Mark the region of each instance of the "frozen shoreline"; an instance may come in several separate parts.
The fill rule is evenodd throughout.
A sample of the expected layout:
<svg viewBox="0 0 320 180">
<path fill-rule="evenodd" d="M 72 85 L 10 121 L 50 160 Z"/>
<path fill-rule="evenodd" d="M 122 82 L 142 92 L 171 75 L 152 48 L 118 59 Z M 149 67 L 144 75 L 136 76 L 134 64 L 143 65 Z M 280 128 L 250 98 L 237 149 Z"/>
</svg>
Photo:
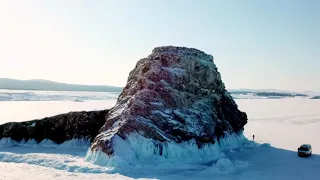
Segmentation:
<svg viewBox="0 0 320 180">
<path fill-rule="evenodd" d="M 238 180 L 259 179 L 265 180 L 274 179 L 316 179 L 320 174 L 317 167 L 320 167 L 320 144 L 318 140 L 319 135 L 318 131 L 320 127 L 320 101 L 299 99 L 257 100 L 251 99 L 237 99 L 236 102 L 241 110 L 247 112 L 249 121 L 245 128 L 244 134 L 250 141 L 252 138 L 252 134 L 256 134 L 256 142 L 261 144 L 268 143 L 274 147 L 262 146 L 253 146 L 247 145 L 228 150 L 223 150 L 228 159 L 222 159 L 216 166 L 200 165 L 191 166 L 186 164 L 178 166 L 154 167 L 137 167 L 120 174 L 108 173 L 111 170 L 106 167 L 95 165 L 85 161 L 87 150 L 86 148 L 73 148 L 69 149 L 50 147 L 40 147 L 13 146 L 0 148 L 0 168 L 1 174 L 0 179 L 19 179 L 22 177 L 25 179 L 92 179 L 135 179 L 139 178 L 168 180 L 185 179 L 206 179 L 210 178 L 226 180 L 237 178 Z M 15 102 L 21 105 L 3 113 L 17 114 L 18 110 L 24 110 L 25 115 L 32 116 L 46 112 L 39 108 L 44 104 L 51 104 L 47 102 L 34 102 L 34 106 L 24 102 Z M 313 147 L 313 156 L 310 158 L 298 158 L 296 152 L 297 146 L 303 143 L 310 143 Z M 89 111 L 92 108 L 97 108 L 97 106 L 106 107 L 106 102 L 109 107 L 115 105 L 107 101 L 92 101 L 92 103 L 87 102 L 82 103 L 72 102 L 68 105 L 75 105 L 79 104 L 84 105 L 88 103 L 88 106 L 79 106 L 80 108 L 87 107 Z M 54 105 L 45 111 L 52 113 L 54 107 L 60 107 L 61 113 L 65 113 L 64 106 L 58 106 Z M 221 172 L 221 168 L 226 170 Z M 42 107 L 46 110 L 47 106 Z"/>
</svg>

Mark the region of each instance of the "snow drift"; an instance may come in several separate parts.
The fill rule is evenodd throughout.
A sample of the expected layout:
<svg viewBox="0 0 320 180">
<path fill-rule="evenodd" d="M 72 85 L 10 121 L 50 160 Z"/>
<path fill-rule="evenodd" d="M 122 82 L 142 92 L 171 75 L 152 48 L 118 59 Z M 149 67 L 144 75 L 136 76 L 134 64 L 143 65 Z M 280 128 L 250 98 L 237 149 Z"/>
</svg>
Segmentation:
<svg viewBox="0 0 320 180">
<path fill-rule="evenodd" d="M 156 155 L 167 160 L 183 160 L 191 163 L 196 161 L 207 162 L 219 157 L 219 142 L 226 134 L 241 135 L 244 126 L 247 122 L 247 115 L 238 109 L 235 102 L 226 90 L 216 66 L 213 62 L 213 57 L 201 51 L 191 48 L 167 46 L 155 48 L 147 58 L 141 59 L 130 73 L 127 84 L 120 96 L 115 107 L 110 110 L 105 123 L 93 143 L 88 153 L 87 160 L 97 163 L 105 164 L 123 161 L 124 163 L 133 164 L 138 160 L 144 160 L 152 158 Z"/>
</svg>

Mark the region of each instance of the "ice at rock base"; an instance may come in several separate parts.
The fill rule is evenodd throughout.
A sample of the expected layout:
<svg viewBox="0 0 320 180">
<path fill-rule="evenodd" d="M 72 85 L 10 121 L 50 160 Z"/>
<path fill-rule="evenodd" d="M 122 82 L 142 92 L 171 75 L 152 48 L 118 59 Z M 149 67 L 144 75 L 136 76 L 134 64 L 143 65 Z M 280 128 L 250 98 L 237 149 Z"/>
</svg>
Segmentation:
<svg viewBox="0 0 320 180">
<path fill-rule="evenodd" d="M 148 165 L 181 164 L 206 164 L 214 162 L 223 157 L 226 157 L 222 150 L 226 150 L 239 147 L 244 143 L 249 142 L 242 133 L 236 134 L 228 134 L 223 138 L 222 138 L 216 143 L 208 145 L 208 144 L 198 148 L 198 145 L 192 140 L 178 144 L 179 143 L 168 142 L 160 143 L 162 142 L 157 142 L 151 139 L 147 139 L 137 134 L 132 134 L 125 140 L 116 135 L 113 142 L 115 149 L 114 155 L 110 157 L 101 151 L 92 152 L 89 148 L 87 153 L 86 160 L 95 164 L 112 167 L 116 169 L 122 169 L 135 166 Z"/>
<path fill-rule="evenodd" d="M 57 169 L 64 169 L 71 172 L 75 171 L 79 172 L 94 173 L 107 173 L 128 172 L 129 169 L 136 168 L 142 168 L 151 170 L 155 168 L 168 169 L 187 169 L 192 166 L 205 165 L 208 171 L 215 172 L 229 173 L 248 165 L 243 162 L 230 162 L 222 151 L 241 147 L 245 144 L 247 147 L 249 141 L 241 134 L 235 134 L 227 135 L 214 144 L 206 145 L 199 149 L 195 141 L 190 141 L 178 144 L 176 143 L 162 143 L 162 148 L 160 148 L 160 144 L 151 139 L 147 139 L 137 134 L 132 134 L 126 141 L 117 136 L 115 140 L 115 155 L 110 157 L 100 151 L 92 153 L 90 149 L 90 141 L 87 139 L 73 139 L 60 144 L 56 144 L 50 140 L 45 139 L 39 143 L 32 139 L 27 141 L 23 140 L 20 142 L 15 141 L 10 138 L 2 138 L 0 141 L 0 148 L 12 147 L 31 148 L 39 149 L 52 148 L 62 149 L 70 151 L 75 151 L 71 149 L 88 149 L 87 155 L 85 159 L 89 163 L 82 167 L 81 162 L 77 159 L 68 157 L 67 159 L 54 159 L 50 156 L 45 155 L 38 158 L 31 154 L 18 154 L 6 152 L 0 153 L 0 161 L 7 162 L 24 163 L 44 166 L 47 167 L 53 167 Z M 90 164 L 102 165 L 100 166 L 92 166 Z M 78 164 L 73 163 L 78 161 Z"/>
</svg>

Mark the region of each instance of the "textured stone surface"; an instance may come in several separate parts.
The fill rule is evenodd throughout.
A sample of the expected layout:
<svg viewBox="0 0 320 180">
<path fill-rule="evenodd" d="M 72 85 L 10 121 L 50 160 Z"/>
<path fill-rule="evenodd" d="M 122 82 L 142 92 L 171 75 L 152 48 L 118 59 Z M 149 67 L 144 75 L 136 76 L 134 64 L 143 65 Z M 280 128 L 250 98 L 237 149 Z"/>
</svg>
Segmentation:
<svg viewBox="0 0 320 180">
<path fill-rule="evenodd" d="M 147 138 L 151 138 L 160 142 L 170 141 L 180 143 L 191 139 L 195 139 L 199 147 L 204 143 L 214 143 L 214 138 L 223 136 L 225 132 L 239 132 L 247 122 L 247 117 L 245 113 L 239 111 L 236 104 L 230 95 L 226 90 L 216 66 L 213 62 L 213 57 L 201 51 L 191 48 L 167 46 L 155 48 L 149 56 L 137 62 L 136 66 L 130 73 L 127 84 L 122 93 L 119 97 L 116 106 L 110 110 L 109 116 L 94 141 L 91 148 L 93 151 L 100 150 L 111 156 L 114 152 L 113 136 L 118 135 L 124 140 L 132 133 L 137 133 Z"/>
<path fill-rule="evenodd" d="M 65 114 L 58 115 L 38 120 L 29 121 L 23 122 L 13 122 L 0 125 L 0 139 L 4 137 L 9 137 L 14 140 L 19 141 L 23 139 L 27 140 L 34 139 L 38 142 L 40 142 L 44 139 L 49 139 L 53 141 L 58 144 L 62 143 L 67 140 L 75 138 L 90 138 L 92 141 L 98 133 L 100 128 L 105 122 L 105 117 L 109 110 L 102 110 L 104 111 L 76 112 L 72 112 Z"/>
</svg>

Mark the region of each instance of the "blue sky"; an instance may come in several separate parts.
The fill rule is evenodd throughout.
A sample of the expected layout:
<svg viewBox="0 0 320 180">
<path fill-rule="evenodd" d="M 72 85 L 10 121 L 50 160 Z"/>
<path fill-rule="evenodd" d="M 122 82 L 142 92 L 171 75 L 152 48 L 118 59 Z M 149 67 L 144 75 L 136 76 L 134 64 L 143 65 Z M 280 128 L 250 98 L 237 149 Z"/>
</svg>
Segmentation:
<svg viewBox="0 0 320 180">
<path fill-rule="evenodd" d="M 63 82 L 86 84 L 104 84 L 120 86 L 124 86 L 128 75 L 139 59 L 148 56 L 154 47 L 166 45 L 186 46 L 196 48 L 214 56 L 215 62 L 227 87 L 233 89 L 237 88 L 284 89 L 303 91 L 307 90 L 320 91 L 320 30 L 320 1 L 314 0 L 271 0 L 267 1 L 249 0 L 205 0 L 201 1 L 181 0 L 167 0 L 157 1 L 153 0 L 91 1 L 65 1 L 61 0 L 51 1 L 40 0 L 22 1 L 13 1 L 5 0 L 0 2 L 0 77 L 24 79 L 46 79 Z"/>
</svg>

